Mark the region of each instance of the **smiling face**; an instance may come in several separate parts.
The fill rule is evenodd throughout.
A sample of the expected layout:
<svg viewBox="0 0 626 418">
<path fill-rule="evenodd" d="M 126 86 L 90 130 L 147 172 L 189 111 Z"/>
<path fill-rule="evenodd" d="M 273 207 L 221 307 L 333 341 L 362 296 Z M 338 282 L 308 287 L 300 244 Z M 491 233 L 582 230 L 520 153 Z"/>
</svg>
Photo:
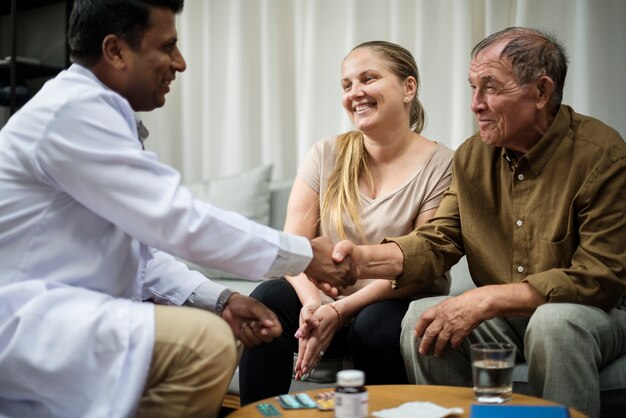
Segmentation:
<svg viewBox="0 0 626 418">
<path fill-rule="evenodd" d="M 545 100 L 541 99 L 536 85 L 532 82 L 526 85 L 519 85 L 514 75 L 511 61 L 499 56 L 506 42 L 499 42 L 479 52 L 471 62 L 469 74 L 469 82 L 473 91 L 471 109 L 478 121 L 481 139 L 486 143 L 498 147 L 505 147 L 515 151 L 524 153 L 541 138 L 542 133 L 540 124 L 541 114 L 545 109 Z"/>
<path fill-rule="evenodd" d="M 176 72 L 183 72 L 186 68 L 186 63 L 177 46 L 177 32 L 175 26 L 175 14 L 171 10 L 163 8 L 152 8 L 150 24 L 149 28 L 145 31 L 139 47 L 135 50 L 130 48 L 126 49 L 128 55 L 124 58 L 127 64 L 128 76 L 124 95 L 135 111 L 150 111 L 165 104 L 165 95 L 169 92 L 171 83 L 175 78 Z"/>
<path fill-rule="evenodd" d="M 370 136 L 397 128 L 408 129 L 409 125 L 409 104 L 415 93 L 415 83 L 400 80 L 389 68 L 388 62 L 384 59 L 383 55 L 367 47 L 354 49 L 342 62 L 342 87 L 343 93 L 342 104 L 354 126 L 366 135 Z M 410 99 L 405 101 L 406 96 Z"/>
</svg>

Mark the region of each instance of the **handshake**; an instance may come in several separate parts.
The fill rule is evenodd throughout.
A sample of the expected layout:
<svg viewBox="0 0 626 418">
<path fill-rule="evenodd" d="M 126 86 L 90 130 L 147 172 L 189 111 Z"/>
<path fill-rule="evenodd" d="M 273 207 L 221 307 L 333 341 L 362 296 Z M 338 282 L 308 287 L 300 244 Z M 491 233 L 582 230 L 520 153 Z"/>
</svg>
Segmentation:
<svg viewBox="0 0 626 418">
<path fill-rule="evenodd" d="M 402 273 L 403 263 L 403 255 L 399 247 L 394 243 L 358 246 L 347 240 L 341 241 L 335 245 L 328 237 L 318 237 L 310 241 L 313 253 L 313 257 L 304 272 L 313 283 L 326 294 L 335 298 L 343 288 L 355 284 L 358 278 L 393 279 Z M 226 303 L 221 316 L 231 327 L 236 337 L 247 347 L 270 341 L 282 333 L 282 327 L 275 314 L 261 303 L 255 299 L 241 295 L 237 293 L 233 293 Z"/>
<path fill-rule="evenodd" d="M 344 240 L 334 245 L 328 237 L 318 237 L 310 241 L 313 252 L 313 257 L 310 263 L 303 272 L 308 276 L 309 280 L 326 293 L 331 296 L 337 296 L 340 290 L 348 286 L 355 284 L 360 272 L 362 253 L 360 248 L 349 241 Z"/>
</svg>

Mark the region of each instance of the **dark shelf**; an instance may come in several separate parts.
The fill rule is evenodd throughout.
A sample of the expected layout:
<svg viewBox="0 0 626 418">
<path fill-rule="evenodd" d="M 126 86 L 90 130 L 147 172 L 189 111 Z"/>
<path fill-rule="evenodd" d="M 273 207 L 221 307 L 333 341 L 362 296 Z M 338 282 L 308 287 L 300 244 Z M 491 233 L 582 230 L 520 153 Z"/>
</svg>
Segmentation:
<svg viewBox="0 0 626 418">
<path fill-rule="evenodd" d="M 48 5 L 62 2 L 64 0 L 18 0 L 17 5 L 18 11 L 22 11 L 30 9 L 44 6 Z M 2 0 L 0 3 L 0 15 L 9 14 L 11 13 L 11 2 L 7 0 Z"/>
<path fill-rule="evenodd" d="M 31 88 L 26 81 L 42 78 L 52 78 L 64 69 L 61 67 L 38 62 L 37 60 L 26 56 L 20 56 L 20 51 L 17 50 L 17 26 L 21 12 L 46 6 L 61 3 L 65 3 L 65 33 L 67 33 L 69 16 L 75 0 L 0 0 L 0 15 L 9 15 L 11 31 L 9 35 L 10 43 L 10 49 L 9 56 L 0 56 L 0 85 L 2 85 L 2 105 L 8 102 L 11 114 L 37 91 L 32 91 L 24 93 L 19 90 Z M 69 50 L 66 44 L 65 49 L 65 63 L 69 66 Z M 11 62 L 11 57 L 16 57 L 15 62 Z"/>
<path fill-rule="evenodd" d="M 17 82 L 18 84 L 22 84 L 28 79 L 42 77 L 52 77 L 59 73 L 64 68 L 43 64 L 39 64 L 27 62 L 20 62 L 18 58 L 16 65 L 17 71 L 16 70 Z M 10 60 L 5 61 L 3 60 L 0 64 L 0 80 L 8 80 L 10 75 Z"/>
</svg>

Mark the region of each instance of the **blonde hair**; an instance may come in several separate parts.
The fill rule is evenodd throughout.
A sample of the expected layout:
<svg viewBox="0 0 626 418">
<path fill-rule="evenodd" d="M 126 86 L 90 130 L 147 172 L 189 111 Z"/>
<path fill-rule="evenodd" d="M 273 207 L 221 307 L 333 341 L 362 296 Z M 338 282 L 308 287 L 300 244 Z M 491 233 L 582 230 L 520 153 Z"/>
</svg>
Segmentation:
<svg viewBox="0 0 626 418">
<path fill-rule="evenodd" d="M 323 233 L 329 233 L 324 228 L 334 228 L 341 239 L 345 239 L 346 235 L 343 220 L 344 213 L 355 226 L 359 237 L 363 239 L 363 231 L 359 216 L 359 179 L 363 176 L 373 190 L 373 179 L 366 163 L 366 153 L 363 134 L 358 131 L 351 131 L 340 135 L 337 139 L 335 164 L 329 178 L 327 187 L 320 208 L 320 218 Z M 388 61 L 389 69 L 401 80 L 405 80 L 409 77 L 414 77 L 416 81 L 416 93 L 411 104 L 410 117 L 410 125 L 413 132 L 420 133 L 425 124 L 425 113 L 422 105 L 418 98 L 419 86 L 419 76 L 417 66 L 411 52 L 396 44 L 384 41 L 370 41 L 357 45 L 351 52 L 360 48 L 369 48 L 380 53 L 384 59 Z"/>
<path fill-rule="evenodd" d="M 348 217 L 354 224 L 360 237 L 364 236 L 359 216 L 359 180 L 364 174 L 373 187 L 373 180 L 365 162 L 365 152 L 363 134 L 357 130 L 341 134 L 337 139 L 337 148 L 334 168 L 330 176 L 320 210 L 320 218 L 327 223 L 322 222 L 322 228 L 326 224 L 328 228 L 335 228 L 340 238 L 345 240 L 346 236 L 343 222 L 343 213 L 347 213 Z"/>
</svg>

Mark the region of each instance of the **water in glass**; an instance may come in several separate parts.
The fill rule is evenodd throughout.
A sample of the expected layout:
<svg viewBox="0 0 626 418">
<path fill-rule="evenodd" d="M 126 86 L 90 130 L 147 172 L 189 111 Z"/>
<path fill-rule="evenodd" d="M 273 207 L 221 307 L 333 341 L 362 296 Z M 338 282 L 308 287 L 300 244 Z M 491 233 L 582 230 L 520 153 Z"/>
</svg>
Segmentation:
<svg viewBox="0 0 626 418">
<path fill-rule="evenodd" d="M 512 391 L 512 373 L 514 365 L 512 361 L 490 360 L 479 360 L 473 362 L 473 387 L 476 400 L 487 403 L 501 403 L 510 400 Z"/>
</svg>

